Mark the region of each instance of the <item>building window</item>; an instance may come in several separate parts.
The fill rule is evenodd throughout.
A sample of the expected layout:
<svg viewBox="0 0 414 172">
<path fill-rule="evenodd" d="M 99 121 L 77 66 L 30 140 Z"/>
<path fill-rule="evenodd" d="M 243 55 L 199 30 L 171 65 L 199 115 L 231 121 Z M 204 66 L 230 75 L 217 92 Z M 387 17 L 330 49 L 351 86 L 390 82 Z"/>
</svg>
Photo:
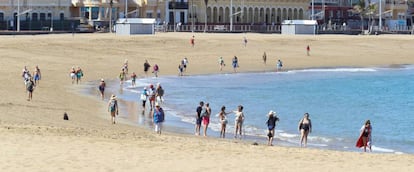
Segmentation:
<svg viewBox="0 0 414 172">
<path fill-rule="evenodd" d="M 46 14 L 44 13 L 40 13 L 40 21 L 45 21 L 46 19 Z"/>
<path fill-rule="evenodd" d="M 83 16 L 87 19 L 89 19 L 90 11 L 91 13 L 91 19 L 98 19 L 99 13 L 99 7 L 83 7 L 81 9 L 81 16 Z M 89 9 L 91 8 L 91 10 Z"/>
<path fill-rule="evenodd" d="M 38 21 L 38 14 L 36 13 L 32 13 L 32 21 Z"/>
<path fill-rule="evenodd" d="M 52 14 L 50 13 L 47 14 L 48 19 L 51 19 L 52 18 Z"/>
<path fill-rule="evenodd" d="M 4 21 L 4 13 L 0 13 L 0 21 Z"/>
<path fill-rule="evenodd" d="M 60 13 L 60 20 L 64 20 L 64 13 Z"/>
<path fill-rule="evenodd" d="M 147 18 L 152 18 L 152 13 L 151 12 L 147 12 L 146 15 Z"/>
</svg>

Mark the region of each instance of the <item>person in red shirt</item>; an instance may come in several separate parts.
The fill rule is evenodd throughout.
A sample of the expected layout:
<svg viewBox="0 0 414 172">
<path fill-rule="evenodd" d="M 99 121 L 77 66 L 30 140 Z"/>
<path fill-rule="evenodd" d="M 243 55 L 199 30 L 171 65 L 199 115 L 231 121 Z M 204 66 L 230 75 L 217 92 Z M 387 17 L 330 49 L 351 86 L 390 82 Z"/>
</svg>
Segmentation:
<svg viewBox="0 0 414 172">
<path fill-rule="evenodd" d="M 190 43 L 193 48 L 195 45 L 195 39 L 194 34 L 190 40 Z"/>
</svg>

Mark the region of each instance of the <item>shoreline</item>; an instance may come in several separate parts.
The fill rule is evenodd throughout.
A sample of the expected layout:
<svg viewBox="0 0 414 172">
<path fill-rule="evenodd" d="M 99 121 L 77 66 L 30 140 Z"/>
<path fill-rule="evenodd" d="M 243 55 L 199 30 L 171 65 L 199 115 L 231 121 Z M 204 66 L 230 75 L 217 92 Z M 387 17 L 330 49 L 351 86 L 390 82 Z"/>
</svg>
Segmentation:
<svg viewBox="0 0 414 172">
<path fill-rule="evenodd" d="M 121 123 L 143 128 L 151 132 L 153 131 L 152 120 L 149 116 L 148 109 L 143 111 L 137 95 L 137 100 L 127 100 L 120 98 L 121 102 L 121 111 L 126 111 L 126 117 L 125 115 L 117 117 L 122 119 Z M 377 70 L 378 69 L 390 70 L 397 69 L 410 69 L 414 67 L 414 65 L 408 64 L 401 65 L 392 65 L 372 67 L 336 67 L 316 68 L 294 69 L 290 69 L 281 72 L 322 72 L 349 71 L 354 72 L 354 70 L 359 71 L 363 71 L 371 69 Z M 183 134 L 189 136 L 193 136 L 194 124 L 187 121 L 183 121 L 182 117 L 169 113 L 170 108 L 167 108 L 166 113 L 173 116 L 169 116 L 170 119 L 163 124 L 165 132 L 170 133 Z M 256 135 L 248 134 L 243 136 L 243 139 L 237 139 L 237 141 L 241 141 L 245 143 L 266 145 L 267 139 L 266 135 Z M 355 148 L 351 149 L 347 148 L 341 148 L 340 146 L 336 145 L 317 146 L 318 144 L 309 143 L 308 147 L 314 149 L 338 151 L 349 152 L 359 152 L 362 150 Z M 377 147 L 374 153 L 383 154 L 413 154 L 408 152 L 402 152 L 389 148 Z M 281 138 L 275 137 L 274 144 L 276 146 L 298 148 L 297 143 L 293 143 L 285 140 L 281 140 Z M 219 138 L 219 131 L 214 130 L 209 125 L 209 138 L 222 140 L 224 139 Z M 235 74 L 247 74 L 275 72 L 276 71 L 247 71 L 249 72 L 225 73 L 224 75 Z M 84 88 L 83 92 L 89 96 L 93 96 L 93 86 L 89 84 L 90 88 Z M 232 131 L 229 129 L 224 140 L 234 141 Z M 193 76 L 223 75 L 222 73 L 218 74 L 214 73 L 208 73 L 204 74 L 186 75 L 182 77 Z M 117 79 L 112 79 L 107 82 L 108 85 L 112 85 L 117 87 L 118 83 Z M 129 86 L 131 80 L 127 80 L 124 84 L 123 90 L 133 88 Z M 170 78 L 177 77 L 173 75 L 164 75 L 159 78 L 165 77 Z M 112 86 L 110 92 L 116 92 Z M 89 93 L 86 93 L 85 89 L 89 89 Z M 147 79 L 149 78 L 140 78 L 137 80 Z M 139 85 L 134 88 L 141 88 Z M 174 79 L 181 79 L 178 77 Z M 194 136 L 196 137 L 203 137 L 201 136 Z"/>
</svg>

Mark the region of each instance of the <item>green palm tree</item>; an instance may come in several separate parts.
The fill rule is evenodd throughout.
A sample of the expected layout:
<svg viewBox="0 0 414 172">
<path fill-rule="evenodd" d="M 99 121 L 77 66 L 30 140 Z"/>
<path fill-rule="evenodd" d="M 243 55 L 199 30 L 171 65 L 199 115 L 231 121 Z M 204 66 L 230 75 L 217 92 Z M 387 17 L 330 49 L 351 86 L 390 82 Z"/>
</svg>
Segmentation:
<svg viewBox="0 0 414 172">
<path fill-rule="evenodd" d="M 366 0 L 359 0 L 355 6 L 353 6 L 352 12 L 359 15 L 361 20 L 361 30 L 363 33 L 364 27 L 364 18 L 367 17 L 368 17 L 370 25 L 371 28 L 373 24 L 374 23 L 370 21 L 374 21 L 373 19 L 375 15 L 374 15 L 377 11 L 377 4 L 371 3 L 371 1 L 369 0 L 366 3 Z"/>
<path fill-rule="evenodd" d="M 359 0 L 357 4 L 353 6 L 352 13 L 358 14 L 360 16 L 361 22 L 361 32 L 363 32 L 364 28 L 364 24 L 363 24 L 365 11 L 366 7 L 365 6 L 365 0 Z"/>
</svg>

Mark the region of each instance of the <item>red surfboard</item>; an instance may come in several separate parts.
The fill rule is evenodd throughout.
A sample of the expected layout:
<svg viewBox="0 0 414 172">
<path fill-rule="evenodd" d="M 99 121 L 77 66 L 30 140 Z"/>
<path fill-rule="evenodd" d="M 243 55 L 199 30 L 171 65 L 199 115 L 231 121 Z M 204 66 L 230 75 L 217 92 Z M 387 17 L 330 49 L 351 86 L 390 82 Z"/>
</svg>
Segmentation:
<svg viewBox="0 0 414 172">
<path fill-rule="evenodd" d="M 364 146 L 363 143 L 362 134 L 358 139 L 356 143 L 356 147 L 360 148 Z"/>
</svg>

